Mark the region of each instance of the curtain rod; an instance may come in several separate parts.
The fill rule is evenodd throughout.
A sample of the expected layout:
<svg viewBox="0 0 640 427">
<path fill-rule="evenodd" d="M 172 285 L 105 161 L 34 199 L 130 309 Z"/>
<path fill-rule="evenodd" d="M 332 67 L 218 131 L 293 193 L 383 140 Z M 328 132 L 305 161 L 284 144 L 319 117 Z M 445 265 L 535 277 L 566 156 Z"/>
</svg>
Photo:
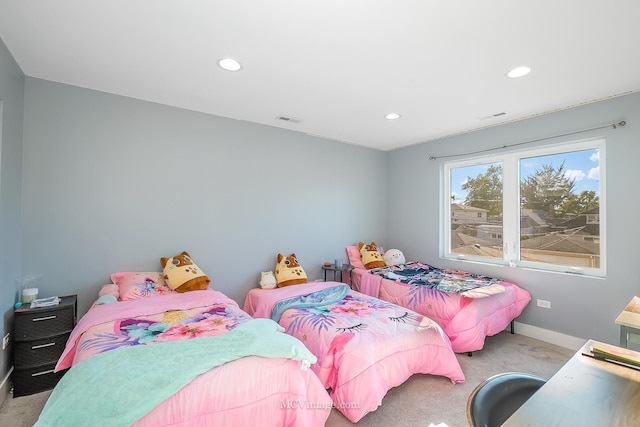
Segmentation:
<svg viewBox="0 0 640 427">
<path fill-rule="evenodd" d="M 615 130 L 618 126 L 623 127 L 628 123 L 625 121 L 621 121 L 619 122 L 610 124 L 576 131 L 542 138 L 527 141 L 518 143 L 511 144 L 507 144 L 502 146 L 470 152 L 449 155 L 437 156 L 429 156 L 429 160 L 433 160 L 453 157 L 470 155 L 493 151 L 496 150 L 537 142 L 555 138 L 567 136 L 611 127 Z"/>
</svg>

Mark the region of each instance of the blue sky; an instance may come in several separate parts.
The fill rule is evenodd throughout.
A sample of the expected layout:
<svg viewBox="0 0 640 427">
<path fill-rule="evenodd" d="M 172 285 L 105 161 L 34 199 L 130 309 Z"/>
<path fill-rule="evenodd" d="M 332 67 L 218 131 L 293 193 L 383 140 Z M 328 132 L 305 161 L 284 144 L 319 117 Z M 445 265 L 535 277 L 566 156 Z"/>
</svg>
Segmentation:
<svg viewBox="0 0 640 427">
<path fill-rule="evenodd" d="M 557 169 L 564 162 L 565 175 L 571 179 L 575 179 L 574 188 L 574 193 L 578 194 L 583 191 L 588 190 L 595 191 L 599 196 L 599 152 L 596 148 L 586 150 L 520 160 L 521 176 L 525 177 L 530 175 L 535 174 L 536 170 L 541 170 L 544 165 L 552 164 Z M 451 184 L 456 203 L 462 203 L 466 196 L 466 192 L 461 187 L 469 176 L 474 178 L 481 174 L 485 173 L 490 164 L 485 165 L 471 166 L 463 168 L 452 169 L 451 173 L 452 177 Z"/>
</svg>

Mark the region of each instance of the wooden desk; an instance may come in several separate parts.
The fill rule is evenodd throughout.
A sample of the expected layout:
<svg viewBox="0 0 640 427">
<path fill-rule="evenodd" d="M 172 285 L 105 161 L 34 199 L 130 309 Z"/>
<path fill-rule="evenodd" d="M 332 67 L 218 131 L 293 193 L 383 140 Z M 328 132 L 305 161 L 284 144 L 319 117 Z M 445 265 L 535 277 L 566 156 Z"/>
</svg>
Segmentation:
<svg viewBox="0 0 640 427">
<path fill-rule="evenodd" d="M 620 347 L 628 347 L 628 336 L 630 333 L 640 335 L 640 292 L 635 296 L 634 296 L 628 304 L 615 320 L 615 323 L 620 325 Z"/>
<path fill-rule="evenodd" d="M 593 341 L 589 340 L 555 375 L 514 413 L 502 426 L 532 426 L 549 427 L 554 426 L 613 426 L 617 427 L 638 426 L 640 421 L 640 371 L 597 359 L 581 354 L 588 351 Z"/>
</svg>

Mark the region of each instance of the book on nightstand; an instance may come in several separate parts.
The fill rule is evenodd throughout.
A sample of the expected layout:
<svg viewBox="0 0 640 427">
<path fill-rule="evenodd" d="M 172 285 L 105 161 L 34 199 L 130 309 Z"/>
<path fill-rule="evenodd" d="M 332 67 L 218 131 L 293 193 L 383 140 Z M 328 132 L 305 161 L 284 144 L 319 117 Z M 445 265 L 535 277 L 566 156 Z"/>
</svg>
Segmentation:
<svg viewBox="0 0 640 427">
<path fill-rule="evenodd" d="M 53 306 L 57 305 L 60 303 L 60 299 L 57 295 L 53 297 L 44 298 L 33 300 L 30 304 L 30 308 L 37 308 Z"/>
</svg>

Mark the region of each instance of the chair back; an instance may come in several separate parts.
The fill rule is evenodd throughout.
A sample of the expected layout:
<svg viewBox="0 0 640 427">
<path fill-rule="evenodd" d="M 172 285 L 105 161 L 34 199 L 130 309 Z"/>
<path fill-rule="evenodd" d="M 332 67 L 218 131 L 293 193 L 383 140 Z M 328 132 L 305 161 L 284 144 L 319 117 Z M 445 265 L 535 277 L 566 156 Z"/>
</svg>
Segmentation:
<svg viewBox="0 0 640 427">
<path fill-rule="evenodd" d="M 545 384 L 546 380 L 524 373 L 510 372 L 496 375 L 489 378 L 478 385 L 469 396 L 467 404 L 467 417 L 470 427 L 499 427 L 532 395 Z"/>
</svg>

